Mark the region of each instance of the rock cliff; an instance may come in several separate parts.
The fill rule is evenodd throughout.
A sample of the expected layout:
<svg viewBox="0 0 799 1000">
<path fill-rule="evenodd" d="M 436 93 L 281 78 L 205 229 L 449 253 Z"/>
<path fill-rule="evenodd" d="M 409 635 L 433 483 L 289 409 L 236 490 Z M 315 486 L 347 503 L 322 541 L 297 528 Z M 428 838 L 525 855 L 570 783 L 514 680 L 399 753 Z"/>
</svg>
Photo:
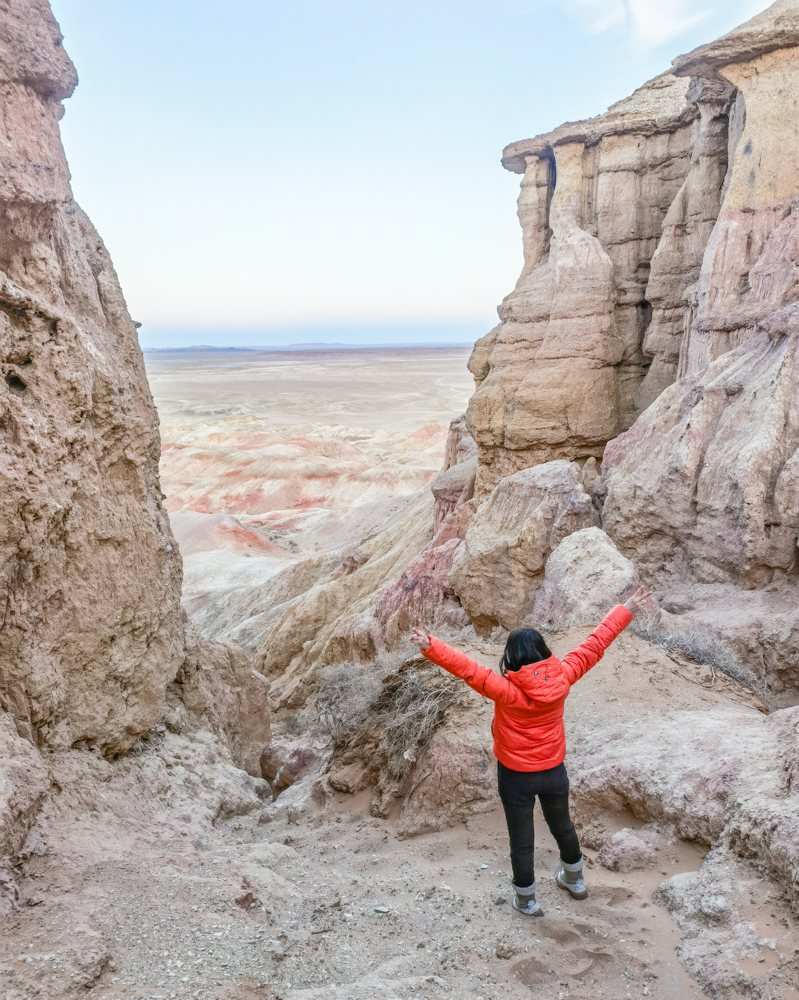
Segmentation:
<svg viewBox="0 0 799 1000">
<path fill-rule="evenodd" d="M 796 477 L 799 443 L 795 405 L 797 380 L 795 356 L 799 324 L 798 168 L 799 134 L 792 101 L 799 82 L 799 10 L 782 1 L 723 39 L 675 62 L 675 74 L 701 73 L 736 88 L 730 123 L 730 162 L 717 221 L 707 241 L 689 318 L 680 341 L 678 381 L 662 393 L 630 429 L 608 445 L 602 465 L 607 495 L 602 514 L 603 526 L 653 585 L 682 592 L 680 612 L 693 611 L 693 627 L 729 632 L 744 658 L 755 644 L 761 683 L 784 699 L 799 688 L 795 639 L 798 621 L 779 606 L 798 583 Z M 726 587 L 727 614 L 698 606 L 707 586 Z M 728 612 L 736 605 L 748 622 L 749 640 L 736 630 Z M 756 614 L 752 591 L 765 595 Z M 771 626 L 777 614 L 781 620 L 778 640 Z"/>
<path fill-rule="evenodd" d="M 179 602 L 182 569 L 159 492 L 157 423 L 132 322 L 107 251 L 90 222 L 73 199 L 58 127 L 63 101 L 78 82 L 46 2 L 18 3 L 3 10 L 2 97 L 3 170 L 0 179 L 0 208 L 3 239 L 0 255 L 0 367 L 2 371 L 2 498 L 0 502 L 3 620 L 0 648 L 0 704 L 15 717 L 20 734 L 36 743 L 59 747 L 90 744 L 112 754 L 123 751 L 158 719 L 164 692 L 184 657 Z"/>
<path fill-rule="evenodd" d="M 507 474 L 553 459 L 601 458 L 605 443 L 632 424 L 639 412 L 676 374 L 679 338 L 690 304 L 685 300 L 698 276 L 704 247 L 717 216 L 727 165 L 727 137 L 732 88 L 718 82 L 692 84 L 664 73 L 598 118 L 564 125 L 553 133 L 506 147 L 503 165 L 523 175 L 518 212 L 523 232 L 525 265 L 517 285 L 499 309 L 501 324 L 476 345 L 470 364 L 477 386 L 469 407 L 469 424 L 479 448 L 478 494 L 484 496 Z"/>
<path fill-rule="evenodd" d="M 526 262 L 516 287 L 499 308 L 501 324 L 476 345 L 469 365 L 477 382 L 467 421 L 477 444 L 476 509 L 450 582 L 477 627 L 519 626 L 533 607 L 549 554 L 564 535 L 591 525 L 591 507 L 553 538 L 532 539 L 527 525 L 537 503 L 519 494 L 518 477 L 539 478 L 550 463 L 567 460 L 585 466 L 583 487 L 591 496 L 594 518 L 671 611 L 668 628 L 725 636 L 743 661 L 754 657 L 757 680 L 775 701 L 789 704 L 799 688 L 795 639 L 799 625 L 787 607 L 799 582 L 799 522 L 793 497 L 797 446 L 794 345 L 798 329 L 797 230 L 799 135 L 791 97 L 798 89 L 797 4 L 781 1 L 715 43 L 675 60 L 675 66 L 602 115 L 505 148 L 503 164 L 523 175 L 518 206 Z M 489 572 L 484 554 L 512 538 L 501 572 Z M 519 562 L 526 576 L 519 592 L 506 575 Z"/>
<path fill-rule="evenodd" d="M 159 449 L 158 420 L 147 383 L 137 339 L 110 257 L 92 224 L 73 199 L 58 124 L 77 78 L 46 0 L 10 0 L 0 6 L 0 228 L 0 550 L 2 617 L 0 632 L 0 855 L 18 850 L 51 784 L 47 759 L 38 750 L 92 749 L 110 758 L 122 754 L 159 721 L 170 684 L 173 726 L 187 732 L 203 727 L 227 739 L 236 762 L 257 772 L 258 752 L 269 734 L 266 680 L 253 672 L 244 654 L 189 635 L 180 603 L 181 560 L 162 501 L 158 475 Z"/>
</svg>

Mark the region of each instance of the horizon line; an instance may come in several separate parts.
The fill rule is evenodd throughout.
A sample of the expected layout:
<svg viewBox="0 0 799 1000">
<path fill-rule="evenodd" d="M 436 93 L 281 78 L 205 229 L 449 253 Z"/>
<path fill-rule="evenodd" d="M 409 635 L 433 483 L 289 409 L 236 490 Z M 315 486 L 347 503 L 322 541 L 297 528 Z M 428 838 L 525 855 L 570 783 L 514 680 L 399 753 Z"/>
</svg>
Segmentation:
<svg viewBox="0 0 799 1000">
<path fill-rule="evenodd" d="M 223 346 L 202 344 L 180 347 L 141 347 L 142 354 L 153 353 L 223 352 L 230 351 L 260 353 L 267 352 L 315 350 L 316 351 L 335 350 L 374 350 L 426 348 L 470 348 L 474 346 L 474 341 L 453 342 L 443 341 L 421 341 L 419 342 L 373 343 L 321 342 L 268 345 L 227 345 Z"/>
</svg>

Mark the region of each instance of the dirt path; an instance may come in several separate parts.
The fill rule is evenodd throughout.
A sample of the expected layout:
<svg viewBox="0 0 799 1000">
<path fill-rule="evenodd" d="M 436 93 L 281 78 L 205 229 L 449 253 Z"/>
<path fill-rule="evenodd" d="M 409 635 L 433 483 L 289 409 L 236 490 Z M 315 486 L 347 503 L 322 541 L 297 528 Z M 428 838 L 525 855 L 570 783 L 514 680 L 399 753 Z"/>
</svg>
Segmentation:
<svg viewBox="0 0 799 1000">
<path fill-rule="evenodd" d="M 648 827 L 655 850 L 642 869 L 623 873 L 602 868 L 584 835 L 589 899 L 577 902 L 555 886 L 556 847 L 538 813 L 536 859 L 542 918 L 526 918 L 511 910 L 507 837 L 499 804 L 446 831 L 398 839 L 398 815 L 383 820 L 369 815 L 370 792 L 330 799 L 323 810 L 311 775 L 271 805 L 268 785 L 233 768 L 223 747 L 208 733 L 180 737 L 161 728 L 116 763 L 82 750 L 50 755 L 54 786 L 17 874 L 19 909 L 0 921 L 0 995 L 1 999 L 94 1000 L 222 1000 L 254 996 L 285 1000 L 413 1000 L 417 998 L 625 1000 L 640 997 L 681 1000 L 704 995 L 685 969 L 696 969 L 710 996 L 723 1000 L 799 1000 L 796 932 L 789 903 L 765 871 L 721 849 L 703 859 L 704 849 Z M 700 667 L 676 666 L 663 651 L 629 635 L 611 648 L 601 666 L 576 687 L 567 716 L 575 807 L 583 825 L 602 819 L 602 843 L 614 830 L 643 826 L 630 811 L 613 812 L 613 781 L 634 763 L 647 794 L 688 793 L 704 766 L 713 782 L 741 772 L 733 759 L 719 772 L 711 756 L 725 757 L 724 743 L 703 724 L 760 734 L 761 716 L 748 694 L 723 677 L 708 688 Z M 478 750 L 485 740 L 490 717 L 476 694 L 448 718 L 447 731 L 473 729 Z M 276 723 L 276 740 L 299 720 L 286 712 Z M 647 759 L 654 747 L 674 769 L 663 777 L 658 760 Z M 558 650 L 580 639 L 575 632 L 552 640 Z M 493 647 L 476 644 L 473 653 L 492 663 Z M 682 923 L 682 932 L 662 903 L 667 901 Z M 702 805 L 693 791 L 689 809 Z"/>
<path fill-rule="evenodd" d="M 590 898 L 578 903 L 553 885 L 557 851 L 547 830 L 539 823 L 537 855 L 543 918 L 524 918 L 511 910 L 506 839 L 501 813 L 494 811 L 444 833 L 397 841 L 394 822 L 364 816 L 365 800 L 342 797 L 323 815 L 308 815 L 298 827 L 281 818 L 261 825 L 258 811 L 230 819 L 178 845 L 172 825 L 151 841 L 115 830 L 107 815 L 82 816 L 69 824 L 57 854 L 33 855 L 25 862 L 19 913 L 0 922 L 5 1000 L 27 997 L 162 998 L 266 996 L 288 1000 L 436 997 L 453 994 L 487 1000 L 511 994 L 543 998 L 654 997 L 672 1000 L 702 995 L 674 958 L 679 931 L 666 912 L 649 901 L 660 871 L 625 876 L 589 866 Z M 657 863 L 669 874 L 699 867 L 700 854 L 684 847 L 670 850 Z M 118 809 L 113 788 L 107 794 L 112 810 Z M 152 746 L 146 753 L 163 756 L 164 747 Z"/>
</svg>

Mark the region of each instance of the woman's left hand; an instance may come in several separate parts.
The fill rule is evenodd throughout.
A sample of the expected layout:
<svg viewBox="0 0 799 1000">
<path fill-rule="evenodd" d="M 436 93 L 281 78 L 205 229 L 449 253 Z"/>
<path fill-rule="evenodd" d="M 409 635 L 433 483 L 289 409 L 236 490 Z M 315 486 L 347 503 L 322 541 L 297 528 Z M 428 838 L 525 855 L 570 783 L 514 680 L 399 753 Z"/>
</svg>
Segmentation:
<svg viewBox="0 0 799 1000">
<path fill-rule="evenodd" d="M 652 598 L 652 593 L 647 591 L 645 587 L 641 586 L 633 596 L 628 599 L 624 606 L 634 618 L 641 614 L 647 610 L 647 602 Z"/>
<path fill-rule="evenodd" d="M 430 641 L 428 635 L 423 629 L 421 619 L 419 619 L 416 627 L 413 628 L 411 633 L 410 640 L 411 642 L 419 647 L 421 651 L 426 651 L 430 646 Z"/>
</svg>

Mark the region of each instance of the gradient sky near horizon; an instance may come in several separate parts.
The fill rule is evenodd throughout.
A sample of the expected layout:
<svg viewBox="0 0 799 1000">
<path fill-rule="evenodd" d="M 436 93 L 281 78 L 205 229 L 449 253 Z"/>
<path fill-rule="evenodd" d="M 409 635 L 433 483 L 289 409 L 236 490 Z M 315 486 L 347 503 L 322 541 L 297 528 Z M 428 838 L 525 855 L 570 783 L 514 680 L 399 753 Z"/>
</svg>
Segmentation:
<svg viewBox="0 0 799 1000">
<path fill-rule="evenodd" d="M 374 343 L 471 341 L 496 324 L 496 306 L 513 286 L 521 267 L 521 239 L 514 208 L 520 178 L 502 169 L 499 160 L 503 145 L 600 112 L 667 67 L 673 57 L 718 36 L 770 5 L 754 0 L 115 0 L 51 0 L 81 81 L 61 124 L 75 192 L 110 249 L 144 347 L 324 342 Z"/>
</svg>

